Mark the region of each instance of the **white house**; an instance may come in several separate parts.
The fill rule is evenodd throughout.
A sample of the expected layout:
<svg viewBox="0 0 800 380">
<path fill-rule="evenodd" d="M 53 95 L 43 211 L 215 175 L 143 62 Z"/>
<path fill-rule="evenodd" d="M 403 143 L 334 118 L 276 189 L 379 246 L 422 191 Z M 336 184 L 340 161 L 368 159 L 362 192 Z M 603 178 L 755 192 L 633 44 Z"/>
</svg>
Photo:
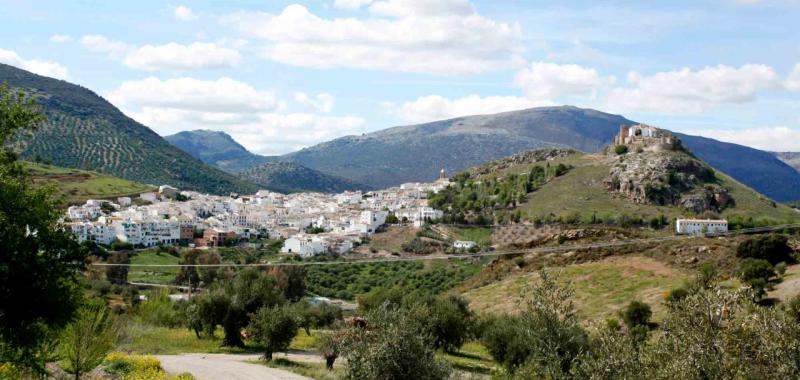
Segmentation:
<svg viewBox="0 0 800 380">
<path fill-rule="evenodd" d="M 724 220 L 696 219 L 677 219 L 676 224 L 676 230 L 677 234 L 695 235 L 721 233 L 728 231 L 728 222 Z"/>
<path fill-rule="evenodd" d="M 133 200 L 129 197 L 118 197 L 117 200 L 118 204 L 122 207 L 128 207 L 131 205 L 132 201 Z"/>
<path fill-rule="evenodd" d="M 406 219 L 412 222 L 415 227 L 421 227 L 426 221 L 431 220 L 439 219 L 443 217 L 443 211 L 434 209 L 430 207 L 423 207 L 403 209 L 396 211 L 396 216 L 401 219 Z"/>
<path fill-rule="evenodd" d="M 297 254 L 303 257 L 309 257 L 318 255 L 325 252 L 325 247 L 322 241 L 314 237 L 302 234 L 298 234 L 285 240 L 281 251 L 282 253 Z"/>
<path fill-rule="evenodd" d="M 463 249 L 467 250 L 471 249 L 476 246 L 477 246 L 476 242 L 472 241 L 468 241 L 458 240 L 453 243 L 454 247 L 458 249 Z"/>
</svg>

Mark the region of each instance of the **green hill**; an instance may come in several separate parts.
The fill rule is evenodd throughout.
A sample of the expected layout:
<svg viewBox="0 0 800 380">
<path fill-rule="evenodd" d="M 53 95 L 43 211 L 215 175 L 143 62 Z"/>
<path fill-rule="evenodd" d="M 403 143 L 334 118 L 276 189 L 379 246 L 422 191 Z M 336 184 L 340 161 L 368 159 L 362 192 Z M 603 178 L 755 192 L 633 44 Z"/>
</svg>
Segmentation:
<svg viewBox="0 0 800 380">
<path fill-rule="evenodd" d="M 8 65 L 0 64 L 0 83 L 6 82 L 11 86 L 36 96 L 47 118 L 47 122 L 32 134 L 19 136 L 19 142 L 23 143 L 22 156 L 26 159 L 51 163 L 58 166 L 90 170 L 139 182 L 154 184 L 169 184 L 180 188 L 219 194 L 232 192 L 249 193 L 258 189 L 255 185 L 205 164 L 170 144 L 153 131 L 128 117 L 111 104 L 88 89 L 63 81 L 37 75 Z"/>
<path fill-rule="evenodd" d="M 338 193 L 343 191 L 365 189 L 366 186 L 357 184 L 349 180 L 325 174 L 294 163 L 280 162 L 273 162 L 249 168 L 241 172 L 240 177 L 275 191 L 287 193 L 293 192 L 306 191 L 334 193 Z"/>
<path fill-rule="evenodd" d="M 611 224 L 646 223 L 662 215 L 671 220 L 679 217 L 718 216 L 745 223 L 799 221 L 800 214 L 786 205 L 778 204 L 721 172 L 705 169 L 708 178 L 698 178 L 700 174 L 689 171 L 708 166 L 683 152 L 673 152 L 666 164 L 655 159 L 640 165 L 655 175 L 651 182 L 637 184 L 636 188 L 647 188 L 649 193 L 642 199 L 632 199 L 619 191 L 608 188 L 612 178 L 612 167 L 623 168 L 635 162 L 636 152 L 626 159 L 602 154 L 588 154 L 567 150 L 540 150 L 520 154 L 476 167 L 455 175 L 452 187 L 433 196 L 430 201 L 433 206 L 447 211 L 446 217 L 456 222 L 482 223 L 491 222 L 531 221 L 542 222 L 559 221 L 569 223 Z M 725 193 L 730 200 L 723 205 L 715 204 L 714 193 Z M 654 162 L 666 165 L 661 171 L 650 167 Z M 702 210 L 695 207 L 698 199 L 705 200 Z"/>
<path fill-rule="evenodd" d="M 34 182 L 39 185 L 49 185 L 55 188 L 58 196 L 62 197 L 65 204 L 74 204 L 81 203 L 88 199 L 112 199 L 124 196 L 134 196 L 143 192 L 155 190 L 155 187 L 119 178 L 104 175 L 96 172 L 65 168 L 49 165 L 27 162 L 25 166 Z"/>
</svg>

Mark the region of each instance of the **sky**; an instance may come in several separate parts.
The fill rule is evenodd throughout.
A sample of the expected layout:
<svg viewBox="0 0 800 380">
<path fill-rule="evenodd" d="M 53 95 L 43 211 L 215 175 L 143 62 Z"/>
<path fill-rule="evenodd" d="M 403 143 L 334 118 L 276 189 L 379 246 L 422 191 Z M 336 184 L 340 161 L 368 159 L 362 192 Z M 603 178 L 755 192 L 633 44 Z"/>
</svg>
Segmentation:
<svg viewBox="0 0 800 380">
<path fill-rule="evenodd" d="M 213 1 L 0 1 L 0 62 L 85 86 L 99 94 L 133 118 L 163 135 L 194 129 L 224 130 L 252 152 L 269 155 L 287 153 L 341 136 L 466 115 L 494 113 L 539 106 L 566 105 L 593 108 L 663 128 L 775 151 L 800 151 L 800 0 L 636 1 L 540 1 L 418 0 Z"/>
</svg>

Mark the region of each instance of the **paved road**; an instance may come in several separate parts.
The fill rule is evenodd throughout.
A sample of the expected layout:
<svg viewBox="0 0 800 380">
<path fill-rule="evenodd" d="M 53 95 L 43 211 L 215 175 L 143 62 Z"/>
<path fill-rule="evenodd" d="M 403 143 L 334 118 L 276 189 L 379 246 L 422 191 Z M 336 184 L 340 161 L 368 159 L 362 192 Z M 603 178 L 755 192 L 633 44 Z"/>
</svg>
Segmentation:
<svg viewBox="0 0 800 380">
<path fill-rule="evenodd" d="M 162 366 L 166 372 L 172 375 L 188 372 L 195 376 L 199 380 L 215 380 L 219 379 L 230 380 L 311 380 L 308 378 L 283 370 L 246 362 L 260 359 L 260 354 L 201 354 L 159 355 L 155 356 L 161 361 Z M 275 358 L 284 357 L 284 354 L 276 354 Z M 294 359 L 290 354 L 289 358 Z"/>
</svg>

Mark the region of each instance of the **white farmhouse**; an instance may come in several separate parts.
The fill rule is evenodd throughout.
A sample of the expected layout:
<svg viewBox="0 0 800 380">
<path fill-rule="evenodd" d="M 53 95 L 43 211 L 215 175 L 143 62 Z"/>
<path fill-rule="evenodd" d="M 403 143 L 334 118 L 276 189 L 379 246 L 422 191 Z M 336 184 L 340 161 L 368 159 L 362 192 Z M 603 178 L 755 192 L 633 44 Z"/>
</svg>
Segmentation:
<svg viewBox="0 0 800 380">
<path fill-rule="evenodd" d="M 676 231 L 678 234 L 695 235 L 708 234 L 723 233 L 728 231 L 728 222 L 725 220 L 697 219 L 677 219 L 676 224 Z"/>
</svg>

